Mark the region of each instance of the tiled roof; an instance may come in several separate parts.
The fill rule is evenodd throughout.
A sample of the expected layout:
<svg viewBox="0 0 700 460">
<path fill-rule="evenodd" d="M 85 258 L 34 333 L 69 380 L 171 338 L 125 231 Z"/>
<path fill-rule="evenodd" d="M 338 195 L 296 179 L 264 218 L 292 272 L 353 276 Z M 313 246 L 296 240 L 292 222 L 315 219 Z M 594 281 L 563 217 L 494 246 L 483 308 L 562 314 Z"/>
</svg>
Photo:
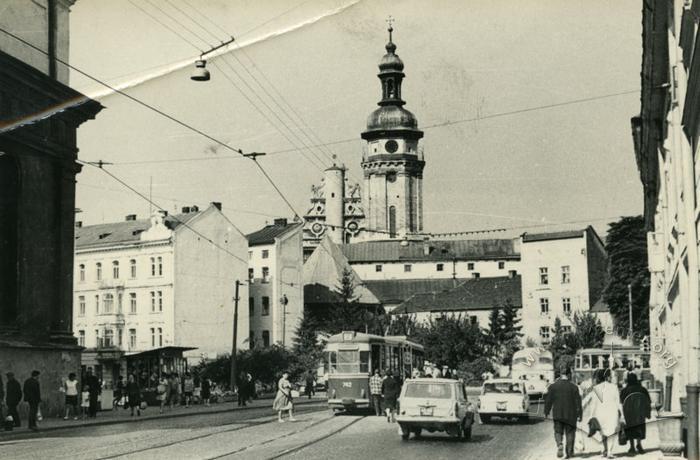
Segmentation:
<svg viewBox="0 0 700 460">
<path fill-rule="evenodd" d="M 442 279 L 425 279 L 391 280 L 378 280 L 364 281 L 364 285 L 380 300 L 382 304 L 399 304 L 417 294 L 447 291 L 464 282 L 467 279 L 460 279 L 454 280 L 450 278 Z"/>
<path fill-rule="evenodd" d="M 276 223 L 268 225 L 257 231 L 247 235 L 248 243 L 249 246 L 272 244 L 276 241 L 274 240 L 295 228 L 299 227 L 301 223 L 294 222 L 290 223 L 283 223 L 285 224 Z"/>
<path fill-rule="evenodd" d="M 465 281 L 457 287 L 447 291 L 430 293 L 416 294 L 393 310 L 391 314 L 401 314 L 421 312 L 478 310 L 491 309 L 496 306 L 501 305 L 508 299 L 515 307 L 522 307 L 521 290 L 521 278 L 519 274 L 513 277 L 505 277 L 472 279 Z"/>
<path fill-rule="evenodd" d="M 543 233 L 524 233 L 522 237 L 524 242 L 529 242 L 542 241 L 563 239 L 580 238 L 584 237 L 584 232 L 588 229 L 576 229 L 578 230 L 573 230 L 557 232 Z"/>
<path fill-rule="evenodd" d="M 471 240 L 419 241 L 371 241 L 340 245 L 341 250 L 351 263 L 368 262 L 413 261 L 439 261 L 493 259 L 519 259 L 520 253 L 515 239 L 477 239 Z"/>
<path fill-rule="evenodd" d="M 590 312 L 595 313 L 609 313 L 609 308 L 608 304 L 604 301 L 602 295 L 595 304 L 590 308 Z"/>
<path fill-rule="evenodd" d="M 117 222 L 79 227 L 75 229 L 75 243 L 76 249 L 82 249 L 90 247 L 108 246 L 118 244 L 126 244 L 140 241 L 140 234 L 151 227 L 150 219 L 137 219 L 139 220 Z M 199 211 L 183 214 L 179 214 L 172 216 L 165 216 L 165 220 L 167 227 L 173 230 L 183 222 L 186 223 L 194 217 L 204 211 Z"/>
</svg>

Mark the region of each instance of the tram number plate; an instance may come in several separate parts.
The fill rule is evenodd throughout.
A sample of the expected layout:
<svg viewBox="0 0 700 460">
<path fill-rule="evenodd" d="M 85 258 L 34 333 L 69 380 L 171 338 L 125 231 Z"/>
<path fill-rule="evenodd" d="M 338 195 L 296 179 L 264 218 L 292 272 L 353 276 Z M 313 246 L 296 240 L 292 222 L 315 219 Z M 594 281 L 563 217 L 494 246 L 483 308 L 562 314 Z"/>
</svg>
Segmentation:
<svg viewBox="0 0 700 460">
<path fill-rule="evenodd" d="M 433 414 L 433 408 L 431 407 L 421 407 L 420 410 L 420 415 L 423 416 L 432 416 Z"/>
<path fill-rule="evenodd" d="M 507 404 L 504 402 L 498 402 L 497 405 L 497 410 L 501 411 L 505 411 L 507 408 Z"/>
<path fill-rule="evenodd" d="M 352 388 L 352 382 L 350 381 L 344 381 L 343 383 L 342 381 L 342 386 L 345 388 Z"/>
</svg>

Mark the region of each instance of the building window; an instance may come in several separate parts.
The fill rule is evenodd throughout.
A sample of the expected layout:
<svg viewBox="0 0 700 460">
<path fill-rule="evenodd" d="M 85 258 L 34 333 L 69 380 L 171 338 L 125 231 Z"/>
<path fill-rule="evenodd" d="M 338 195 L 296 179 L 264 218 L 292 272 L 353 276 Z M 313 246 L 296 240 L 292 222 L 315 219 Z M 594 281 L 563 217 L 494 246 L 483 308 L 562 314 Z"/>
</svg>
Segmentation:
<svg viewBox="0 0 700 460">
<path fill-rule="evenodd" d="M 444 264 L 442 263 L 438 263 L 436 266 L 436 271 L 440 272 L 444 271 Z"/>
<path fill-rule="evenodd" d="M 250 330 L 249 333 L 249 348 L 252 349 L 255 347 L 255 335 L 253 330 Z"/>
<path fill-rule="evenodd" d="M 151 266 L 151 276 L 155 276 L 156 274 L 156 265 L 155 258 L 153 257 L 150 258 Z"/>
<path fill-rule="evenodd" d="M 123 311 L 123 293 L 119 292 L 117 296 L 117 313 L 121 314 Z"/>
<path fill-rule="evenodd" d="M 479 279 L 480 277 L 480 273 L 478 272 L 473 272 L 472 274 L 472 278 L 475 279 Z"/>
<path fill-rule="evenodd" d="M 120 327 L 118 330 L 117 328 L 117 344 L 120 348 L 123 344 L 123 331 Z"/>
<path fill-rule="evenodd" d="M 540 298 L 540 302 L 541 314 L 545 315 L 549 313 L 549 299 L 547 298 Z"/>
<path fill-rule="evenodd" d="M 267 283 L 270 281 L 269 267 L 262 267 L 262 282 Z"/>
<path fill-rule="evenodd" d="M 266 250 L 262 250 L 262 259 L 268 259 L 269 257 L 269 250 L 265 249 Z"/>
<path fill-rule="evenodd" d="M 162 257 L 158 257 L 157 259 L 158 265 L 158 275 L 161 276 L 163 275 L 163 266 Z"/>
<path fill-rule="evenodd" d="M 115 279 L 119 279 L 119 263 L 118 261 L 114 261 L 112 262 L 113 270 L 113 278 Z"/>
<path fill-rule="evenodd" d="M 79 280 L 80 282 L 84 282 L 85 280 L 85 266 L 84 264 L 80 264 L 79 267 Z"/>
<path fill-rule="evenodd" d="M 155 312 L 156 310 L 156 296 L 155 291 L 151 291 L 150 293 L 151 297 L 151 312 Z"/>
<path fill-rule="evenodd" d="M 97 264 L 96 262 L 96 278 L 98 281 L 102 279 L 102 264 L 98 262 Z"/>
<path fill-rule="evenodd" d="M 248 280 L 252 282 L 254 279 L 254 270 L 253 268 L 249 268 L 248 271 Z"/>
<path fill-rule="evenodd" d="M 157 291 L 158 307 L 158 311 L 161 312 L 163 311 L 163 298 L 162 291 Z"/>
<path fill-rule="evenodd" d="M 561 269 L 561 275 L 562 275 L 561 279 L 561 283 L 564 284 L 569 284 L 570 282 L 570 266 L 566 265 L 568 266 L 562 266 Z"/>
<path fill-rule="evenodd" d="M 104 335 L 102 341 L 102 346 L 105 347 L 110 347 L 114 346 L 114 342 L 113 331 L 112 329 L 105 329 L 104 331 Z"/>
<path fill-rule="evenodd" d="M 253 251 L 251 250 L 249 250 L 248 253 L 249 260 L 253 258 Z"/>
<path fill-rule="evenodd" d="M 475 266 L 473 262 L 468 262 L 467 265 L 467 269 L 470 270 L 474 270 Z"/>
<path fill-rule="evenodd" d="M 562 332 L 566 334 L 572 332 L 572 326 L 568 325 L 564 325 L 566 326 L 562 326 Z"/>
<path fill-rule="evenodd" d="M 136 293 L 131 293 L 129 294 L 130 300 L 130 313 L 132 314 L 136 314 L 137 312 L 137 302 Z"/>
<path fill-rule="evenodd" d="M 378 264 L 376 265 L 375 266 L 375 272 L 382 272 L 383 268 L 383 266 L 382 264 Z"/>
<path fill-rule="evenodd" d="M 262 310 L 261 315 L 264 316 L 268 316 L 270 313 L 270 298 L 267 296 L 263 296 L 262 299 Z"/>
<path fill-rule="evenodd" d="M 254 297 L 249 297 L 249 316 L 250 318 L 254 317 L 255 312 Z"/>
<path fill-rule="evenodd" d="M 95 295 L 95 314 L 99 314 L 99 295 Z"/>
<path fill-rule="evenodd" d="M 509 277 L 513 278 L 514 277 L 517 275 L 517 270 L 509 270 Z"/>
<path fill-rule="evenodd" d="M 158 330 L 158 346 L 160 347 L 164 346 L 163 345 L 162 328 L 159 327 Z"/>
<path fill-rule="evenodd" d="M 571 314 L 571 302 L 570 298 L 562 298 L 562 303 L 564 314 L 569 315 Z"/>
<path fill-rule="evenodd" d="M 265 330 L 263 330 L 262 333 L 263 347 L 267 348 L 268 347 L 270 346 L 270 335 L 269 331 Z"/>
<path fill-rule="evenodd" d="M 478 317 L 474 315 L 472 316 L 470 316 L 470 321 L 472 325 L 478 325 Z"/>
<path fill-rule="evenodd" d="M 113 312 L 114 302 L 113 295 L 110 293 L 105 293 L 103 299 L 103 313 L 108 314 Z"/>
<path fill-rule="evenodd" d="M 136 329 L 129 329 L 129 348 L 132 350 L 136 349 Z"/>
<path fill-rule="evenodd" d="M 84 347 L 85 345 L 85 331 L 83 330 L 79 330 L 78 333 L 78 345 Z"/>
<path fill-rule="evenodd" d="M 546 267 L 541 267 L 539 268 L 540 280 L 540 284 L 543 285 L 548 285 L 548 268 Z"/>
<path fill-rule="evenodd" d="M 96 328 L 95 333 L 95 348 L 99 347 L 100 345 L 99 329 L 98 331 Z"/>
<path fill-rule="evenodd" d="M 389 237 L 392 238 L 396 238 L 396 207 L 394 206 L 390 206 L 389 211 Z"/>
<path fill-rule="evenodd" d="M 78 316 L 85 316 L 86 310 L 86 304 L 85 297 L 83 296 L 79 296 L 78 305 L 79 303 L 79 311 Z"/>
<path fill-rule="evenodd" d="M 498 269 L 504 269 L 505 267 L 505 262 L 503 261 L 499 261 L 498 264 Z"/>
<path fill-rule="evenodd" d="M 133 279 L 137 278 L 136 277 L 136 260 L 132 259 L 130 261 L 130 277 Z"/>
<path fill-rule="evenodd" d="M 410 264 L 404 264 L 404 272 L 411 272 L 412 270 L 412 265 Z"/>
<path fill-rule="evenodd" d="M 541 338 L 547 340 L 550 338 L 550 328 L 547 326 L 542 326 L 544 327 L 540 327 L 540 332 L 539 330 L 540 336 Z"/>
<path fill-rule="evenodd" d="M 156 342 L 155 328 L 150 328 L 151 338 L 151 346 L 154 347 Z"/>
</svg>

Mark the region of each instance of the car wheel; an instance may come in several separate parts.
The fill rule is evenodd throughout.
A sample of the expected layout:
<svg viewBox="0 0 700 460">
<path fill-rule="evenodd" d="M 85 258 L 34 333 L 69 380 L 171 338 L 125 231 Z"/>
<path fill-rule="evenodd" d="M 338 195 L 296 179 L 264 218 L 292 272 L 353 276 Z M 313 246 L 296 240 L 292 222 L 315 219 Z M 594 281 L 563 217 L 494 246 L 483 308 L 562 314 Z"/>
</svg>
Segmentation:
<svg viewBox="0 0 700 460">
<path fill-rule="evenodd" d="M 400 430 L 401 438 L 405 441 L 409 439 L 410 435 L 410 430 L 404 425 L 400 424 L 399 426 Z"/>
<path fill-rule="evenodd" d="M 414 436 L 417 438 L 421 437 L 422 431 L 422 429 L 421 428 L 418 428 L 414 429 Z"/>
<path fill-rule="evenodd" d="M 487 415 L 482 415 L 480 417 L 482 424 L 486 424 L 490 423 L 491 419 L 491 417 Z"/>
<path fill-rule="evenodd" d="M 527 415 L 525 416 L 521 416 L 519 419 L 519 421 L 525 424 L 529 424 L 530 420 L 529 416 Z"/>
</svg>

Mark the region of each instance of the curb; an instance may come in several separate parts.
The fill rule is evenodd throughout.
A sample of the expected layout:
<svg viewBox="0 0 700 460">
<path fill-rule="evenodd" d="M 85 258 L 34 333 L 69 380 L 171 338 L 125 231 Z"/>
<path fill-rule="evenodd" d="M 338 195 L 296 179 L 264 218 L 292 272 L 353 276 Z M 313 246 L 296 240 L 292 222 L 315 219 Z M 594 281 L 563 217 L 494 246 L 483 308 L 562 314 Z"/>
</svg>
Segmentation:
<svg viewBox="0 0 700 460">
<path fill-rule="evenodd" d="M 126 423 L 135 423 L 155 420 L 179 418 L 191 416 L 204 415 L 260 409 L 269 407 L 264 405 L 251 406 L 239 407 L 235 406 L 229 409 L 218 409 L 193 412 L 171 413 L 156 414 L 144 417 L 132 417 L 122 419 L 100 420 L 84 423 L 51 426 L 43 428 L 39 426 L 39 430 L 35 432 L 22 427 L 22 431 L 0 431 L 0 443 L 5 438 L 11 438 L 16 436 L 33 435 L 49 432 L 95 426 L 105 426 Z M 326 400 L 306 400 L 294 403 L 300 406 L 311 405 L 315 403 L 324 403 Z M 264 400 L 269 399 L 273 398 L 264 398 Z"/>
</svg>

